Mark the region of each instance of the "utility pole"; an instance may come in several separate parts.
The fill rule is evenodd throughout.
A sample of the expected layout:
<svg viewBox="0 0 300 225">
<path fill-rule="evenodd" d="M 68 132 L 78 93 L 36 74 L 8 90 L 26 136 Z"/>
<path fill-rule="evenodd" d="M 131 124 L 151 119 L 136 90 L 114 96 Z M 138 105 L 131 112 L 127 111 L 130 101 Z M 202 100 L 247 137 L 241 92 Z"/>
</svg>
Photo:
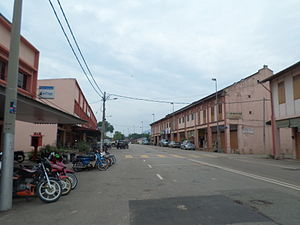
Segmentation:
<svg viewBox="0 0 300 225">
<path fill-rule="evenodd" d="M 217 80 L 216 78 L 212 78 L 212 81 L 215 81 L 215 89 L 216 95 L 215 93 L 216 97 L 216 108 L 217 116 L 216 114 L 217 128 L 217 140 L 216 144 L 217 152 L 221 151 L 220 150 L 219 148 L 220 142 L 220 138 L 219 123 L 219 105 L 218 100 L 217 89 L 218 91 L 217 86 Z"/>
<path fill-rule="evenodd" d="M 265 127 L 266 128 L 265 113 L 265 100 L 267 99 L 263 98 L 263 148 L 265 153 L 266 151 L 266 133 L 265 129 L 266 131 Z"/>
<path fill-rule="evenodd" d="M 14 148 L 15 126 L 16 115 L 17 97 L 17 82 L 19 63 L 19 55 L 20 33 L 21 26 L 22 4 L 22 0 L 15 0 L 14 4 L 13 19 L 11 34 L 10 49 L 8 67 L 8 74 L 6 87 L 5 94 L 6 92 L 5 101 L 4 117 L 3 140 L 3 146 L 2 169 L 0 191 L 0 211 L 4 211 L 8 210 L 12 208 L 12 192 L 13 162 L 14 158 L 13 156 Z"/>
<path fill-rule="evenodd" d="M 105 109 L 106 111 L 105 107 L 106 97 L 106 93 L 105 91 L 102 99 L 103 101 L 103 107 L 102 120 L 101 135 L 101 151 L 105 150 L 104 149 L 104 144 L 105 128 Z"/>
<path fill-rule="evenodd" d="M 141 129 L 143 135 L 143 121 L 141 121 Z"/>
</svg>

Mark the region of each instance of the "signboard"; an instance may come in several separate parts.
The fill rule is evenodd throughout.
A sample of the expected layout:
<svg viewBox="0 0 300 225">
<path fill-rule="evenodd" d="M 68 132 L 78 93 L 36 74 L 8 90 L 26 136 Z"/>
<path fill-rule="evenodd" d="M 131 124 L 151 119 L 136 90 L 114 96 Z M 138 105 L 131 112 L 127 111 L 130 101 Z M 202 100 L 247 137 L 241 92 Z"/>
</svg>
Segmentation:
<svg viewBox="0 0 300 225">
<path fill-rule="evenodd" d="M 237 120 L 242 119 L 242 112 L 228 112 L 227 114 L 227 118 L 233 120 Z"/>
<path fill-rule="evenodd" d="M 242 129 L 243 134 L 254 134 L 254 129 L 249 127 L 246 127 Z"/>
<path fill-rule="evenodd" d="M 39 96 L 40 98 L 45 99 L 54 99 L 55 97 L 55 87 L 53 86 L 39 86 L 39 92 L 38 90 Z"/>
</svg>

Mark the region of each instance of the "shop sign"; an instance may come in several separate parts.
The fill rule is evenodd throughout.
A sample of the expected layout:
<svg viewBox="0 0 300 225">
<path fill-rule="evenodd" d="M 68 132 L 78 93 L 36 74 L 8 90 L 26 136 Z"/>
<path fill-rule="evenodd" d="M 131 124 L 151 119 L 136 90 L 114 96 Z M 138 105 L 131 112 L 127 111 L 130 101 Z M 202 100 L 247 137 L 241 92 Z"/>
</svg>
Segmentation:
<svg viewBox="0 0 300 225">
<path fill-rule="evenodd" d="M 252 128 L 246 127 L 242 129 L 243 134 L 254 134 L 254 129 Z"/>
<path fill-rule="evenodd" d="M 55 97 L 55 87 L 53 86 L 39 86 L 39 97 L 43 99 L 54 99 Z"/>
<path fill-rule="evenodd" d="M 242 119 L 242 112 L 228 112 L 227 114 L 227 118 L 233 120 L 237 120 Z"/>
</svg>

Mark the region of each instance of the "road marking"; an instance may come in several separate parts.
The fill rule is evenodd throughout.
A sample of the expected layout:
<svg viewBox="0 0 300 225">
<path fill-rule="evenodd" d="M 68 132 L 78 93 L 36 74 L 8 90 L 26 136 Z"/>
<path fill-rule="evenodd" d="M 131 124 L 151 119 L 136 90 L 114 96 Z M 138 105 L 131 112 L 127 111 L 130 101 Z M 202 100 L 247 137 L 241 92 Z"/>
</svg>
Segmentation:
<svg viewBox="0 0 300 225">
<path fill-rule="evenodd" d="M 125 155 L 125 158 L 129 159 L 127 158 L 133 158 L 133 156 L 131 155 Z"/>
<path fill-rule="evenodd" d="M 146 160 L 143 160 L 143 162 L 146 162 Z"/>
<path fill-rule="evenodd" d="M 148 166 L 149 168 L 153 168 L 152 167 L 149 163 Z"/>
<path fill-rule="evenodd" d="M 213 158 L 217 158 L 218 156 L 213 155 L 209 154 L 202 154 L 205 156 Z"/>
<path fill-rule="evenodd" d="M 188 154 L 188 156 L 195 158 L 202 158 L 202 157 L 198 155 Z"/>
<path fill-rule="evenodd" d="M 184 157 L 179 155 L 173 154 L 169 154 L 172 156 L 176 158 L 186 158 Z"/>
<path fill-rule="evenodd" d="M 199 163 L 200 164 L 212 167 L 226 171 L 237 174 L 253 178 L 259 180 L 266 181 L 266 182 L 275 184 L 281 186 L 289 188 L 295 190 L 300 191 L 300 186 L 299 186 L 284 182 L 269 178 L 257 175 L 244 172 L 237 170 L 232 169 L 225 167 L 220 166 L 213 164 L 201 161 L 192 159 L 188 159 L 188 160 Z"/>
<path fill-rule="evenodd" d="M 149 156 L 144 154 L 145 155 L 140 155 L 140 158 L 149 158 Z"/>
<path fill-rule="evenodd" d="M 161 154 L 157 154 L 158 157 L 161 158 L 166 158 L 166 156 Z"/>
<path fill-rule="evenodd" d="M 156 174 L 157 177 L 161 180 L 163 180 L 163 178 L 160 174 Z"/>
</svg>

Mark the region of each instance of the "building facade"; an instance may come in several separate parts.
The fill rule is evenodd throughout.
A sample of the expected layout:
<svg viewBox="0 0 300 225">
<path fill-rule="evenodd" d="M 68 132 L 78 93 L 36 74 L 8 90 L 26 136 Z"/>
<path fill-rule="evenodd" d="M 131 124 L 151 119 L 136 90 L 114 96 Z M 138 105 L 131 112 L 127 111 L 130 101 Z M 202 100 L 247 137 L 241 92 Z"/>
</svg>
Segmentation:
<svg viewBox="0 0 300 225">
<path fill-rule="evenodd" d="M 97 128 L 97 120 L 80 87 L 76 79 L 70 78 L 65 79 L 54 79 L 38 80 L 38 85 L 37 90 L 38 96 L 38 100 L 46 103 L 54 107 L 87 121 L 86 123 L 81 125 L 71 124 L 68 125 L 64 124 L 32 124 L 20 121 L 17 123 L 16 142 L 16 148 L 21 149 L 26 151 L 30 151 L 32 147 L 30 145 L 30 136 L 37 134 L 41 135 L 43 139 L 43 145 L 48 145 L 62 147 L 74 147 L 78 141 L 83 141 L 90 142 L 100 137 L 100 133 Z M 22 132 L 27 130 L 27 136 Z"/>
<path fill-rule="evenodd" d="M 276 125 L 274 129 L 274 143 L 276 146 L 276 150 L 275 155 L 280 157 L 284 157 L 287 155 L 292 155 L 293 158 L 300 159 L 300 62 L 299 62 L 291 66 L 264 80 L 264 82 L 270 82 L 271 89 L 272 95 L 273 106 Z"/>
<path fill-rule="evenodd" d="M 258 72 L 239 81 L 221 90 L 195 102 L 151 124 L 151 133 L 154 144 L 157 144 L 160 140 L 164 138 L 177 141 L 189 140 L 195 143 L 197 149 L 208 151 L 212 151 L 216 150 L 217 130 L 219 130 L 220 140 L 219 149 L 228 153 L 262 154 L 271 152 L 271 146 L 270 142 L 271 132 L 270 126 L 266 126 L 266 121 L 270 120 L 271 113 L 270 106 L 270 93 L 257 81 L 265 79 L 274 73 L 266 66 L 258 71 Z M 216 104 L 216 93 L 218 100 L 218 104 Z"/>
<path fill-rule="evenodd" d="M 29 146 L 41 139 L 40 132 L 31 132 L 27 129 L 18 128 L 18 123 L 25 123 L 32 124 L 36 123 L 41 124 L 48 124 L 50 130 L 51 128 L 49 124 L 55 125 L 56 124 L 82 124 L 86 122 L 84 119 L 80 119 L 79 117 L 53 107 L 38 100 L 37 91 L 37 83 L 39 60 L 39 51 L 28 41 L 22 36 L 20 38 L 19 67 L 17 85 L 16 123 L 15 146 L 15 150 L 20 150 L 24 149 L 25 145 Z M 0 13 L 0 130 L 1 134 L 0 143 L 0 151 L 2 151 L 2 135 L 3 129 L 4 109 L 6 93 L 6 84 L 8 76 L 8 59 L 10 47 L 11 33 L 11 23 Z M 50 142 L 54 138 L 46 136 Z"/>
</svg>

